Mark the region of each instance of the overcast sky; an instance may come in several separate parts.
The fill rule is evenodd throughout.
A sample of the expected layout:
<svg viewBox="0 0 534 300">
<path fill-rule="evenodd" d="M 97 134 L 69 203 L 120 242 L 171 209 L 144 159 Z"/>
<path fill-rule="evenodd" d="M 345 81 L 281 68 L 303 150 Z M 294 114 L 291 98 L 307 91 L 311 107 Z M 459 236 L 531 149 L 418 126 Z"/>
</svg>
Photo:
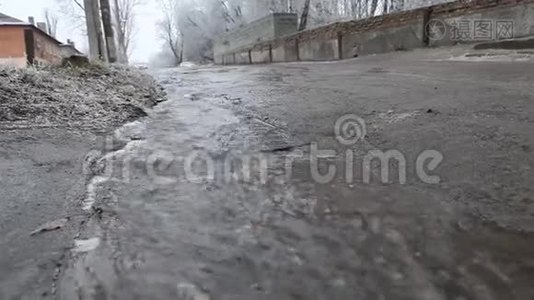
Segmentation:
<svg viewBox="0 0 534 300">
<path fill-rule="evenodd" d="M 160 42 L 156 24 L 161 17 L 158 7 L 155 0 L 145 0 L 143 5 L 137 8 L 137 31 L 133 45 L 133 50 L 131 60 L 134 62 L 147 62 L 161 47 L 162 42 Z M 47 8 L 54 12 L 58 12 L 57 0 L 0 0 L 0 12 L 22 20 L 27 21 L 28 16 L 34 16 L 36 21 L 44 21 L 44 12 Z M 60 20 L 58 26 L 57 38 L 64 43 L 68 37 L 75 41 L 78 49 L 85 51 L 87 48 L 87 44 L 86 37 L 80 29 L 72 29 L 72 20 Z M 61 17 L 60 13 L 56 13 Z"/>
</svg>

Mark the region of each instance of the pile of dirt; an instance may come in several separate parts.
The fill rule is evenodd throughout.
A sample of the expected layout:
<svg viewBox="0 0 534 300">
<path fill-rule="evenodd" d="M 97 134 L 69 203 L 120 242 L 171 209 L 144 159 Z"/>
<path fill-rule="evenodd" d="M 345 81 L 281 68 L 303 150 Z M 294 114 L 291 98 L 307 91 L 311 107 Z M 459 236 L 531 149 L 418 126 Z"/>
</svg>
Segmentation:
<svg viewBox="0 0 534 300">
<path fill-rule="evenodd" d="M 153 106 L 166 98 L 162 88 L 155 82 L 153 78 L 137 69 L 125 66 L 115 65 L 110 66 L 100 65 L 91 65 L 83 68 L 65 67 L 48 67 L 19 69 L 0 67 L 0 124 L 36 126 L 78 126 L 100 128 L 105 128 L 127 122 L 146 115 L 143 109 Z"/>
</svg>

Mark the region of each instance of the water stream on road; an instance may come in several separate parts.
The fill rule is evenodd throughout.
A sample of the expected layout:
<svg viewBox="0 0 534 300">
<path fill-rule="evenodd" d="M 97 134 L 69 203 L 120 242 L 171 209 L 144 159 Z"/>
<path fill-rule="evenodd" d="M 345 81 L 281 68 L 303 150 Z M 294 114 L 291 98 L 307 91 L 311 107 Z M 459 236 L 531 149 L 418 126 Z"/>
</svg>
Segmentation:
<svg viewBox="0 0 534 300">
<path fill-rule="evenodd" d="M 295 162 L 292 179 L 285 178 L 285 158 L 305 143 L 293 137 L 282 124 L 251 112 L 238 105 L 242 99 L 232 94 L 231 77 L 226 78 L 228 91 L 215 84 L 220 78 L 216 71 L 182 70 L 161 71 L 155 74 L 168 91 L 170 100 L 156 107 L 146 119 L 129 124 L 119 130 L 109 140 L 113 150 L 117 139 L 124 147 L 117 151 L 110 151 L 100 163 L 99 171 L 89 185 L 84 208 L 102 212 L 98 224 L 98 248 L 83 259 L 78 260 L 67 274 L 77 281 L 78 291 L 89 299 L 103 296 L 124 299 L 323 299 L 444 299 L 450 296 L 471 296 L 470 285 L 477 285 L 476 295 L 489 295 L 491 288 L 468 269 L 457 270 L 451 252 L 471 253 L 472 249 L 456 249 L 457 242 L 449 240 L 450 223 L 456 212 L 449 204 L 439 202 L 439 192 L 412 186 L 342 186 L 342 180 L 331 185 L 319 185 L 310 178 L 308 165 L 305 160 Z M 243 157 L 251 157 L 250 179 L 239 173 L 244 163 Z M 496 271 L 486 271 L 490 280 L 501 283 L 507 280 Z M 263 157 L 267 166 L 266 179 L 261 176 Z M 501 284 L 501 295 L 509 295 L 505 284 Z M 456 282 L 457 275 L 470 280 L 463 283 Z M 89 232 L 84 240 L 96 240 Z M 395 202 L 395 198 L 411 200 Z"/>
</svg>

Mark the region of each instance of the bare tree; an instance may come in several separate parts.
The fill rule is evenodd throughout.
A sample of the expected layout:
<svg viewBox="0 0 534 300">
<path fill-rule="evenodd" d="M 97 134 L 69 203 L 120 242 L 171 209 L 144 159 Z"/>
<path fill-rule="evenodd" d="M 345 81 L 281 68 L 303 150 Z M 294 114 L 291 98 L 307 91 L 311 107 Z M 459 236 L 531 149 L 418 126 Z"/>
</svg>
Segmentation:
<svg viewBox="0 0 534 300">
<path fill-rule="evenodd" d="M 371 10 L 370 15 L 373 16 L 377 13 L 376 12 L 378 5 L 378 0 L 371 0 Z"/>
<path fill-rule="evenodd" d="M 76 6 L 80 7 L 78 8 L 84 9 L 84 5 L 81 5 L 83 4 L 79 1 L 81 0 L 72 0 L 73 3 L 77 5 Z"/>
<path fill-rule="evenodd" d="M 306 0 L 304 4 L 303 10 L 301 16 L 299 27 L 299 31 L 305 30 L 307 26 L 309 12 L 310 4 L 310 0 Z"/>
<path fill-rule="evenodd" d="M 113 5 L 113 18 L 116 36 L 118 52 L 118 61 L 122 63 L 127 63 L 131 49 L 132 41 L 135 29 L 135 7 L 139 4 L 139 0 L 114 0 Z"/>
<path fill-rule="evenodd" d="M 47 26 L 47 33 L 51 36 L 55 38 L 56 36 L 57 31 L 58 19 L 56 15 L 52 13 L 47 9 L 46 8 L 44 15 L 45 15 L 45 19 Z"/>
<path fill-rule="evenodd" d="M 178 8 L 177 4 L 175 0 L 161 0 L 160 3 L 164 16 L 163 20 L 161 21 L 160 26 L 162 30 L 161 35 L 171 53 L 173 54 L 176 65 L 180 64 L 183 60 L 183 34 L 179 26 L 178 19 Z"/>
<path fill-rule="evenodd" d="M 69 27 L 84 30 L 87 24 L 86 25 L 85 15 L 84 0 L 56 0 L 58 7 L 57 11 L 63 18 L 68 20 Z"/>
<path fill-rule="evenodd" d="M 85 8 L 89 2 L 90 4 L 97 8 L 99 14 L 94 16 L 100 20 L 99 31 L 104 32 L 106 28 L 102 28 L 105 15 L 108 10 L 107 7 L 110 7 L 110 16 L 113 31 L 108 28 L 108 35 L 113 32 L 115 43 L 111 44 L 102 38 L 103 42 L 98 42 L 99 38 L 91 37 L 94 26 L 92 25 L 87 29 L 87 33 L 90 40 L 94 40 L 91 53 L 101 53 L 97 50 L 96 45 L 104 45 L 107 57 L 108 53 L 107 45 L 115 46 L 115 50 L 111 49 L 112 53 L 115 53 L 116 61 L 123 63 L 127 63 L 131 48 L 134 30 L 135 12 L 135 8 L 143 0 L 106 0 L 107 3 L 99 4 L 101 0 L 56 0 L 60 6 L 60 10 L 65 17 L 69 18 L 71 22 L 75 23 L 82 19 L 84 23 L 83 26 L 84 28 L 95 22 L 87 21 L 87 15 L 88 11 Z M 104 57 L 98 54 L 96 56 L 92 55 L 90 57 Z"/>
</svg>

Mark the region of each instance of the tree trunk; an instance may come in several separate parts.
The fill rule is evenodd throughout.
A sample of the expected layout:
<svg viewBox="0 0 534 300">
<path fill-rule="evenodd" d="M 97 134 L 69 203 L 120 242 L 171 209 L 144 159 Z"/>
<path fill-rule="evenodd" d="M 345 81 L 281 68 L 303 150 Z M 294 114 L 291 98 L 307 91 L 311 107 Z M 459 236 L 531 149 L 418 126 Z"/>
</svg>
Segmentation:
<svg viewBox="0 0 534 300">
<path fill-rule="evenodd" d="M 94 19 L 94 26 L 96 34 L 97 39 L 98 51 L 98 59 L 108 63 L 108 59 L 105 41 L 102 26 L 102 19 L 100 13 L 100 8 L 98 0 L 90 0 L 90 6 L 92 10 L 92 14 Z"/>
<path fill-rule="evenodd" d="M 372 0 L 371 7 L 371 17 L 374 16 L 375 16 L 376 11 L 378 4 L 378 0 Z"/>
<path fill-rule="evenodd" d="M 131 19 L 126 20 L 126 17 L 123 21 L 123 15 L 133 19 L 132 12 L 130 11 L 131 7 L 126 4 L 124 7 L 120 6 L 119 0 L 114 0 L 114 6 L 113 15 L 115 19 L 116 32 L 115 33 L 117 37 L 117 60 L 121 63 L 128 64 L 128 58 L 129 38 L 127 35 L 131 29 L 127 24 L 133 24 Z"/>
<path fill-rule="evenodd" d="M 102 19 L 105 37 L 108 60 L 111 64 L 117 62 L 117 50 L 115 42 L 114 33 L 111 18 L 111 10 L 109 0 L 100 0 L 100 7 L 102 15 Z"/>
<path fill-rule="evenodd" d="M 306 0 L 304 6 L 303 11 L 301 17 L 299 28 L 299 31 L 302 31 L 306 29 L 307 25 L 308 16 L 309 12 L 310 2 L 312 0 Z"/>
<path fill-rule="evenodd" d="M 178 63 L 179 66 L 183 61 L 184 49 L 184 37 L 183 33 L 180 33 L 180 51 L 179 53 L 180 57 Z"/>
<path fill-rule="evenodd" d="M 95 60 L 100 59 L 99 45 L 98 38 L 96 30 L 94 13 L 92 7 L 92 0 L 84 0 L 84 7 L 86 19 L 87 34 L 88 38 L 89 50 L 89 56 L 91 60 Z"/>
</svg>

